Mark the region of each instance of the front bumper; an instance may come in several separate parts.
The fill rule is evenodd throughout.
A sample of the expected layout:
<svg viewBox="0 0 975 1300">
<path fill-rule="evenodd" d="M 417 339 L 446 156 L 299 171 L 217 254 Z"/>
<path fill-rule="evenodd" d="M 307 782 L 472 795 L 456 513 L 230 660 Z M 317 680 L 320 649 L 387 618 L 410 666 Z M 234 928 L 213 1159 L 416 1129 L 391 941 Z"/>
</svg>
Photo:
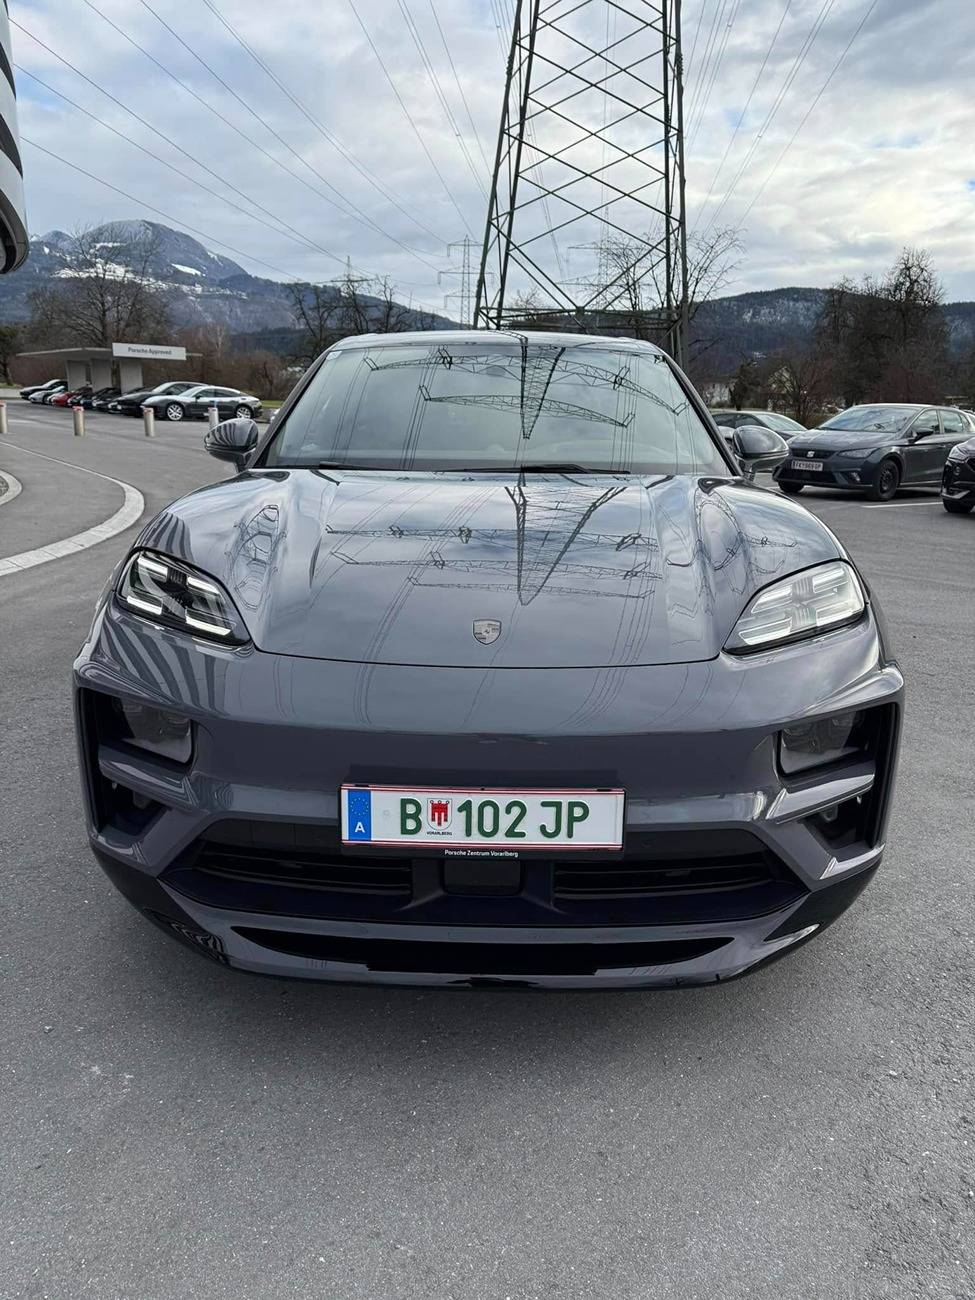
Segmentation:
<svg viewBox="0 0 975 1300">
<path fill-rule="evenodd" d="M 942 478 L 941 493 L 943 498 L 961 503 L 975 502 L 975 457 L 964 461 L 948 460 L 945 465 Z"/>
<path fill-rule="evenodd" d="M 779 465 L 773 473 L 773 480 L 782 482 L 850 491 L 862 491 L 873 486 L 879 464 L 865 461 L 849 463 L 831 452 L 814 458 L 822 463 L 822 469 L 814 471 L 792 466 L 788 460 Z"/>
<path fill-rule="evenodd" d="M 488 982 L 549 987 L 667 987 L 729 979 L 778 956 L 830 923 L 862 889 L 881 860 L 896 757 L 903 684 L 898 668 L 887 660 L 871 613 L 859 625 L 773 655 L 618 670 L 438 670 L 319 661 L 204 645 L 104 606 L 74 669 L 91 844 L 111 879 L 140 910 L 169 933 L 225 964 L 252 971 L 327 980 L 467 986 Z M 468 880 L 437 857 L 344 853 L 338 841 L 338 788 L 349 781 L 456 785 L 622 787 L 627 793 L 623 855 L 522 856 L 507 894 L 486 890 L 482 863 Z M 879 710 L 876 752 L 799 778 L 783 778 L 776 762 L 776 736 L 784 724 L 867 707 Z M 113 737 L 103 717 L 110 696 L 179 712 L 194 721 L 195 754 L 183 767 Z M 835 807 L 847 810 L 838 838 L 823 819 Z"/>
</svg>

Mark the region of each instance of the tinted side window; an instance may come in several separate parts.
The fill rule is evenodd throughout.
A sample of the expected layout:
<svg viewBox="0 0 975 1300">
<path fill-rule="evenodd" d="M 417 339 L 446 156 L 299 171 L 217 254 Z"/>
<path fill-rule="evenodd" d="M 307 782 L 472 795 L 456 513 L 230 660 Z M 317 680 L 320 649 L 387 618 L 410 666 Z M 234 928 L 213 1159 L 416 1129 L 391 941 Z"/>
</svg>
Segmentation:
<svg viewBox="0 0 975 1300">
<path fill-rule="evenodd" d="M 942 416 L 942 423 L 945 434 L 956 434 L 960 436 L 967 432 L 967 426 L 960 412 L 952 410 L 943 410 L 941 414 Z"/>
<path fill-rule="evenodd" d="M 914 436 L 930 435 L 940 432 L 938 412 L 934 410 L 929 410 L 921 413 L 915 420 L 909 432 Z"/>
</svg>

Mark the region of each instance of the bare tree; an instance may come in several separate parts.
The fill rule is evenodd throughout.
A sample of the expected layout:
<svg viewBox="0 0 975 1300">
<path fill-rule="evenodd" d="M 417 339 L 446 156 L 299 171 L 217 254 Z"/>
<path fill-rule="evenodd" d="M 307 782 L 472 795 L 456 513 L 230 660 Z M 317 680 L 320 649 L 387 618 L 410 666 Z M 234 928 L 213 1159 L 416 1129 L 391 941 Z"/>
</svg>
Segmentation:
<svg viewBox="0 0 975 1300">
<path fill-rule="evenodd" d="M 650 234 L 636 240 L 622 235 L 610 236 L 600 247 L 601 283 L 593 282 L 593 289 L 604 290 L 608 309 L 621 314 L 625 333 L 638 338 L 655 339 L 669 326 L 663 315 L 666 296 L 665 267 L 662 261 L 646 257 Z M 740 263 L 741 241 L 735 228 L 726 228 L 691 237 L 688 242 L 688 317 L 692 322 L 701 306 L 720 291 Z"/>
<path fill-rule="evenodd" d="M 339 322 L 343 311 L 341 297 L 333 285 L 293 283 L 285 286 L 295 327 L 301 334 L 295 350 L 295 360 L 306 365 L 310 363 L 346 332 L 341 327 Z"/>
<path fill-rule="evenodd" d="M 832 369 L 827 358 L 820 349 L 812 347 L 779 355 L 772 363 L 767 385 L 769 394 L 789 414 L 800 423 L 808 426 L 814 414 L 820 411 L 832 395 Z"/>
<path fill-rule="evenodd" d="M 20 350 L 22 342 L 22 332 L 20 326 L 13 324 L 2 324 L 0 328 L 0 379 L 6 384 L 11 384 L 10 363 L 16 353 Z"/>
<path fill-rule="evenodd" d="M 905 248 L 892 267 L 880 278 L 865 276 L 859 281 L 843 280 L 829 290 L 815 329 L 816 345 L 833 369 L 835 391 L 849 404 L 866 401 L 936 401 L 943 393 L 948 374 L 947 330 L 943 310 L 943 291 L 926 250 Z"/>
<path fill-rule="evenodd" d="M 400 302 L 395 284 L 387 277 L 360 277 L 350 270 L 338 280 L 329 284 L 294 284 L 286 286 L 296 329 L 301 333 L 295 359 L 307 365 L 340 338 L 363 333 L 394 333 L 432 327 L 434 320 L 433 315 Z"/>
<path fill-rule="evenodd" d="M 154 278 L 153 269 L 159 240 L 148 223 L 140 223 L 140 232 L 134 235 L 129 222 L 81 228 L 72 238 L 69 265 L 55 283 L 30 295 L 31 318 L 28 329 L 34 341 L 51 346 L 106 347 L 117 341 L 149 341 L 165 335 L 170 327 L 169 295 Z"/>
</svg>

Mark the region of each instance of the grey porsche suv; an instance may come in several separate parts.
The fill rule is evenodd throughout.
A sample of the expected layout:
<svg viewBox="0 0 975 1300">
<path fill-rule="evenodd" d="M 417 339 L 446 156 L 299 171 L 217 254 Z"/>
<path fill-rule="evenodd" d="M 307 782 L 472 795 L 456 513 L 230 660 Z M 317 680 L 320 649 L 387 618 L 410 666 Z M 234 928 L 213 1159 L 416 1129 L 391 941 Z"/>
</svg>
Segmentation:
<svg viewBox="0 0 975 1300">
<path fill-rule="evenodd" d="M 263 435 L 250 420 L 232 419 L 206 434 L 207 447 L 237 472 L 172 504 L 146 525 L 108 583 L 73 674 L 90 843 L 112 881 L 154 924 L 211 959 L 243 970 L 324 980 L 457 986 L 664 987 L 727 980 L 784 954 L 827 927 L 865 887 L 883 857 L 904 689 L 870 588 L 833 532 L 798 504 L 751 481 L 787 450 L 774 431 L 736 430 L 733 455 L 680 370 L 649 343 L 556 334 L 440 332 L 345 338 L 316 362 Z"/>
</svg>

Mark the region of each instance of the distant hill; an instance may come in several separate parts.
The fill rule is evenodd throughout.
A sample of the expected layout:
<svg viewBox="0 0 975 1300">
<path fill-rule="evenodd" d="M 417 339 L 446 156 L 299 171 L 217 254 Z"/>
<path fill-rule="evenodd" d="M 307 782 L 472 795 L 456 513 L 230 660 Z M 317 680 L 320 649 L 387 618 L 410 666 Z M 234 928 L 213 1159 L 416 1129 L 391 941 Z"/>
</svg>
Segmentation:
<svg viewBox="0 0 975 1300">
<path fill-rule="evenodd" d="M 170 292 L 174 322 L 178 327 L 215 325 L 227 328 L 242 346 L 265 348 L 283 355 L 292 355 L 297 338 L 283 283 L 251 275 L 231 259 L 210 250 L 193 237 L 162 224 L 138 220 L 105 225 L 100 250 L 106 266 L 131 267 L 148 233 L 155 247 L 149 270 L 158 285 Z M 716 378 L 734 370 L 746 355 L 761 356 L 808 341 L 826 292 L 820 288 L 789 287 L 716 298 L 700 307 L 691 328 L 704 371 Z M 29 316 L 28 295 L 35 289 L 80 272 L 73 237 L 57 229 L 31 241 L 31 255 L 22 269 L 0 279 L 0 322 L 24 322 Z M 956 302 L 945 307 L 952 348 L 957 353 L 975 346 L 975 302 Z M 455 323 L 440 315 L 433 317 L 434 328 L 453 328 Z M 414 312 L 418 325 L 423 316 Z"/>
<path fill-rule="evenodd" d="M 808 342 L 826 295 L 826 289 L 789 287 L 748 293 L 715 299 L 702 305 L 692 324 L 692 337 L 704 368 L 710 374 L 717 377 L 735 369 L 744 357 L 764 355 Z M 975 346 L 975 302 L 948 303 L 944 308 L 952 351 L 959 353 Z"/>
<path fill-rule="evenodd" d="M 194 237 L 159 223 L 138 220 L 110 223 L 94 234 L 105 234 L 99 250 L 107 267 L 132 267 L 140 257 L 148 234 L 152 237 L 153 253 L 148 270 L 157 285 L 170 293 L 173 321 L 177 327 L 219 325 L 237 334 L 290 328 L 293 322 L 283 283 L 251 275 L 231 259 L 209 250 Z M 29 293 L 62 278 L 79 275 L 80 267 L 73 236 L 56 230 L 32 239 L 29 259 L 21 269 L 0 279 L 0 323 L 20 323 L 29 319 Z M 434 328 L 452 328 L 455 324 L 444 316 L 434 317 Z"/>
</svg>

